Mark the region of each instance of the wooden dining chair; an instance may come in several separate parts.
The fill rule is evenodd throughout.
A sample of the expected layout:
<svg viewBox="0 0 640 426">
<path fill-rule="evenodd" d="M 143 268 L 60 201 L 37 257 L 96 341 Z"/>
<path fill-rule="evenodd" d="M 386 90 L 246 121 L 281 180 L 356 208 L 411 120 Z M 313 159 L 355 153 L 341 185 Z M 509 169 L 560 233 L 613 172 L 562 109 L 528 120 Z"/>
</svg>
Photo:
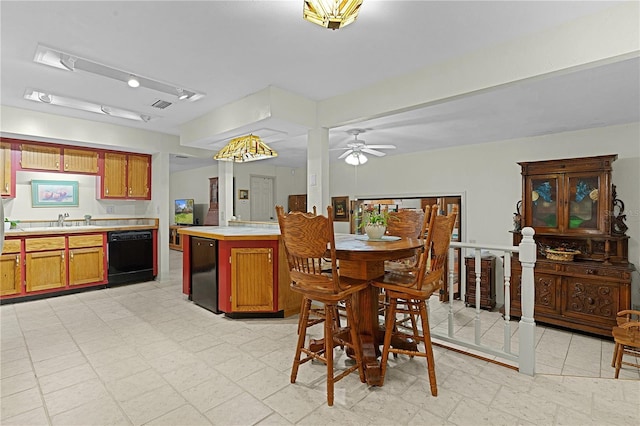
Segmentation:
<svg viewBox="0 0 640 426">
<path fill-rule="evenodd" d="M 617 326 L 613 327 L 612 332 L 615 344 L 611 366 L 615 368 L 615 378 L 618 378 L 620 368 L 623 364 L 633 366 L 640 368 L 640 364 L 623 361 L 622 357 L 626 354 L 631 356 L 640 357 L 640 336 L 637 325 L 640 324 L 640 311 L 636 310 L 624 310 L 617 313 L 616 320 Z"/>
<path fill-rule="evenodd" d="M 365 383 L 361 348 L 357 332 L 357 320 L 354 314 L 352 296 L 368 286 L 367 281 L 341 277 L 338 273 L 331 205 L 327 209 L 327 217 L 297 212 L 285 213 L 282 206 L 275 206 L 290 273 L 292 291 L 300 293 L 303 299 L 298 328 L 298 338 L 291 375 L 291 383 L 295 383 L 300 365 L 314 359 L 325 363 L 327 368 L 327 404 L 332 407 L 334 400 L 334 384 L 354 371 L 358 370 L 361 382 Z M 324 307 L 324 344 L 305 347 L 310 308 L 313 301 L 321 303 Z M 333 353 L 335 346 L 346 346 L 354 352 L 355 364 L 336 375 L 334 372 Z M 344 303 L 347 316 L 347 323 L 345 327 L 338 327 L 336 319 L 338 303 Z M 322 263 L 325 258 L 331 260 L 331 273 L 323 272 Z"/>
<path fill-rule="evenodd" d="M 458 212 L 455 206 L 451 213 L 446 216 L 440 216 L 432 212 L 423 252 L 417 265 L 412 274 L 386 273 L 381 279 L 373 281 L 373 285 L 385 291 L 389 300 L 389 305 L 385 323 L 385 333 L 381 363 L 381 374 L 383 383 L 387 367 L 389 353 L 426 357 L 431 392 L 433 396 L 437 396 L 437 387 L 433 351 L 431 341 L 427 305 L 427 301 L 435 291 L 440 289 L 453 230 Z M 411 310 L 417 313 L 421 320 L 422 329 L 417 340 L 424 345 L 424 352 L 420 351 L 418 346 L 414 349 L 391 347 L 392 339 L 406 340 L 416 337 L 412 334 L 406 334 L 394 327 L 395 323 L 398 303 L 406 303 L 411 305 Z"/>
</svg>

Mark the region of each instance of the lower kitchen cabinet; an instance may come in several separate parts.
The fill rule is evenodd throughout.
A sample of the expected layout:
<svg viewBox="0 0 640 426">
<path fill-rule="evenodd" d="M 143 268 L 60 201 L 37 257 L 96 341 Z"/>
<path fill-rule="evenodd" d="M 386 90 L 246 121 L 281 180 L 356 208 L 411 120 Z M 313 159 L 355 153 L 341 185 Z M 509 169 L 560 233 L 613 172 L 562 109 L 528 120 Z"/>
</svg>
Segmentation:
<svg viewBox="0 0 640 426">
<path fill-rule="evenodd" d="M 22 276 L 22 269 L 21 261 L 22 257 L 21 252 L 21 240 L 6 240 L 4 246 L 3 250 L 0 256 L 0 296 L 19 294 L 21 292 Z"/>
<path fill-rule="evenodd" d="M 231 248 L 231 310 L 235 312 L 274 311 L 274 248 Z"/>
<path fill-rule="evenodd" d="M 69 267 L 69 286 L 101 282 L 105 279 L 104 270 L 104 242 L 102 233 L 93 235 L 68 236 L 69 257 L 68 261 Z"/>
<path fill-rule="evenodd" d="M 534 318 L 536 322 L 547 323 L 610 337 L 612 328 L 616 324 L 616 315 L 620 310 L 631 309 L 631 274 L 636 268 L 631 264 L 606 265 L 601 262 L 567 262 L 539 259 L 535 263 L 534 276 L 535 293 Z M 515 258 L 512 262 L 511 295 L 511 316 L 521 317 L 521 281 L 522 271 L 520 263 Z"/>
<path fill-rule="evenodd" d="M 65 249 L 66 243 L 64 235 L 59 237 L 29 238 L 25 238 L 26 266 L 26 291 L 31 292 L 52 289 L 62 288 L 66 286 L 66 270 Z"/>
</svg>

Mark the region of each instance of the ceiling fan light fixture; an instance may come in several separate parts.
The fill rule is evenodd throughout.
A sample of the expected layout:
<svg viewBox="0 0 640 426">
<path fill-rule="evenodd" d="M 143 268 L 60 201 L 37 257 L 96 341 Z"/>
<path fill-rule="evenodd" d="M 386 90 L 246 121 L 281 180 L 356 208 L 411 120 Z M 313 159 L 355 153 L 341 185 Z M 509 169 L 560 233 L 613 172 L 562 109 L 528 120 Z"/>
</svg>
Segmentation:
<svg viewBox="0 0 640 426">
<path fill-rule="evenodd" d="M 356 166 L 365 164 L 368 160 L 368 159 L 365 155 L 360 152 L 354 151 L 345 158 L 345 162 L 350 165 Z"/>
<path fill-rule="evenodd" d="M 303 18 L 308 21 L 326 28 L 334 30 L 342 28 L 350 24 L 356 20 L 363 0 L 304 0 L 303 5 Z"/>
<path fill-rule="evenodd" d="M 135 75 L 130 75 L 128 81 L 127 79 L 127 83 L 130 87 L 135 88 L 139 87 L 140 86 L 140 82 L 137 77 L 133 76 Z"/>
<path fill-rule="evenodd" d="M 251 134 L 244 136 L 238 137 L 230 140 L 228 144 L 219 151 L 213 158 L 220 161 L 247 162 L 276 157 L 278 156 L 277 152 L 268 146 L 256 135 Z"/>
<path fill-rule="evenodd" d="M 39 93 L 37 97 L 41 102 L 49 104 L 52 102 L 52 96 L 46 93 Z"/>
<path fill-rule="evenodd" d="M 66 69 L 70 71 L 75 71 L 75 62 L 78 59 L 70 55 L 65 54 L 61 54 L 59 63 Z"/>
</svg>

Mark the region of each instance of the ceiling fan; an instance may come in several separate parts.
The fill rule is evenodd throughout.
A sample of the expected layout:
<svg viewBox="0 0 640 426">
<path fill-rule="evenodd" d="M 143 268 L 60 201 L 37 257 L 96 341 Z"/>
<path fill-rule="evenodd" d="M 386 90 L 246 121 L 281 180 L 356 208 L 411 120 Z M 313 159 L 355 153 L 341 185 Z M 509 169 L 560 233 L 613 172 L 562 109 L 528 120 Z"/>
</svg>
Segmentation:
<svg viewBox="0 0 640 426">
<path fill-rule="evenodd" d="M 358 139 L 358 135 L 359 135 L 367 131 L 364 129 L 351 129 L 346 132 L 354 136 L 354 140 L 347 144 L 347 148 L 339 148 L 347 150 L 337 158 L 341 159 L 345 158 L 346 163 L 357 165 L 364 164 L 367 160 L 363 153 L 370 154 L 379 157 L 386 155 L 386 153 L 378 150 L 383 149 L 395 149 L 397 146 L 388 144 L 384 145 L 367 145 L 365 141 Z"/>
</svg>

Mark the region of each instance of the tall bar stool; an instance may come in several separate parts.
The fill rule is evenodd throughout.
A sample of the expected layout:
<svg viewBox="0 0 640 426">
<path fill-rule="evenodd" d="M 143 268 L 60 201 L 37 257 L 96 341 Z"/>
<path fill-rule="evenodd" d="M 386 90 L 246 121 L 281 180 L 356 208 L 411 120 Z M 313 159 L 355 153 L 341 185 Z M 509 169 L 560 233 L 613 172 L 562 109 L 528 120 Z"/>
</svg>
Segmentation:
<svg viewBox="0 0 640 426">
<path fill-rule="evenodd" d="M 338 276 L 334 233 L 331 207 L 327 207 L 327 217 L 297 212 L 285 214 L 282 206 L 276 206 L 277 216 L 289 266 L 292 290 L 301 294 L 303 299 L 298 328 L 298 338 L 291 375 L 291 383 L 295 383 L 300 365 L 314 359 L 323 362 L 327 368 L 327 404 L 332 407 L 334 400 L 334 384 L 354 371 L 358 370 L 361 383 L 365 381 L 361 349 L 357 332 L 357 320 L 354 314 L 352 302 L 352 295 L 368 287 L 367 281 Z M 312 301 L 320 302 L 324 307 L 324 344 L 305 346 L 309 317 Z M 346 346 L 352 349 L 356 362 L 337 375 L 334 373 L 333 352 L 336 346 Z M 344 327 L 337 326 L 337 304 L 344 303 L 348 324 Z M 331 273 L 323 272 L 323 261 L 330 258 Z"/>
<path fill-rule="evenodd" d="M 373 285 L 385 291 L 389 300 L 389 305 L 385 325 L 385 334 L 381 364 L 381 372 L 383 383 L 387 367 L 389 353 L 426 357 L 431 392 L 433 396 L 437 396 L 437 386 L 433 352 L 430 334 L 429 322 L 426 302 L 434 292 L 440 288 L 453 229 L 457 218 L 457 206 L 448 216 L 431 215 L 429 229 L 425 243 L 424 250 L 420 257 L 417 267 L 412 274 L 385 273 L 382 279 L 373 281 Z M 414 338 L 416 336 L 404 333 L 394 327 L 398 303 L 406 303 L 411 305 L 411 310 L 417 313 L 421 320 L 422 328 L 417 340 L 424 345 L 425 351 L 421 352 L 418 346 L 413 349 L 391 347 L 392 338 L 403 340 Z"/>
</svg>

